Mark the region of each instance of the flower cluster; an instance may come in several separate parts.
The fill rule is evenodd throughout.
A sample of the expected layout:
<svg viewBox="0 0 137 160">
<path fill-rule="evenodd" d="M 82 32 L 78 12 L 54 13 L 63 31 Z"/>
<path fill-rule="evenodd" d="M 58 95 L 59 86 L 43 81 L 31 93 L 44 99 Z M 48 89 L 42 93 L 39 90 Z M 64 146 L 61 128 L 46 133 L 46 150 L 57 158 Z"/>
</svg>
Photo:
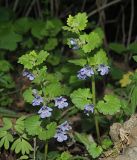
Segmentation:
<svg viewBox="0 0 137 160">
<path fill-rule="evenodd" d="M 72 129 L 68 122 L 66 120 L 64 123 L 58 126 L 57 131 L 54 137 L 55 138 L 56 138 L 58 142 L 62 142 L 67 140 L 68 138 L 67 132 L 71 129 Z"/>
<path fill-rule="evenodd" d="M 84 80 L 88 77 L 92 77 L 90 76 L 94 75 L 94 71 L 93 70 L 90 66 L 87 66 L 81 69 L 79 70 L 81 71 L 78 71 L 77 77 L 80 79 Z"/>
<path fill-rule="evenodd" d="M 41 109 L 38 111 L 38 113 L 42 119 L 43 118 L 50 117 L 52 113 L 53 109 L 47 106 L 46 107 L 44 103 L 43 96 L 42 98 L 39 94 L 38 96 L 38 91 L 35 89 L 32 90 L 34 97 L 34 98 L 32 102 L 33 107 L 34 106 L 37 106 L 42 105 Z M 62 109 L 68 107 L 68 104 L 67 99 L 61 96 L 59 97 L 58 97 L 54 99 L 55 103 L 55 107 L 60 108 L 58 109 Z"/>
<path fill-rule="evenodd" d="M 61 97 L 55 98 L 55 106 L 59 108 L 60 109 L 62 109 L 68 106 L 68 104 L 67 99 L 62 97 L 63 96 L 59 96 Z"/>
<path fill-rule="evenodd" d="M 43 118 L 50 117 L 51 115 L 51 113 L 53 109 L 46 106 L 42 106 L 40 110 L 39 109 L 38 114 L 40 114 L 40 117 Z"/>
<path fill-rule="evenodd" d="M 23 74 L 23 76 L 28 78 L 28 79 L 32 81 L 33 79 L 34 81 L 35 76 L 31 73 L 30 72 L 25 70 L 25 72 L 24 70 L 22 76 Z"/>
<path fill-rule="evenodd" d="M 76 39 L 72 38 L 70 38 L 70 44 L 72 45 L 72 49 L 76 50 L 80 48 L 79 47 L 77 43 Z"/>
<path fill-rule="evenodd" d="M 94 105 L 92 104 L 89 104 L 85 105 L 84 109 L 84 113 L 88 116 L 89 116 L 89 114 L 94 112 Z"/>
<path fill-rule="evenodd" d="M 101 77 L 102 76 L 108 74 L 109 70 L 110 67 L 103 64 L 100 64 L 98 67 L 97 71 L 100 72 Z"/>
<path fill-rule="evenodd" d="M 84 66 L 86 67 L 81 68 L 78 72 L 77 76 L 78 78 L 83 80 L 87 79 L 87 78 L 92 76 L 93 74 L 94 76 L 94 71 L 92 67 L 88 66 Z M 97 66 L 97 71 L 100 72 L 101 77 L 102 76 L 108 74 L 109 70 L 110 67 L 103 64 L 99 64 L 101 65 Z"/>
</svg>

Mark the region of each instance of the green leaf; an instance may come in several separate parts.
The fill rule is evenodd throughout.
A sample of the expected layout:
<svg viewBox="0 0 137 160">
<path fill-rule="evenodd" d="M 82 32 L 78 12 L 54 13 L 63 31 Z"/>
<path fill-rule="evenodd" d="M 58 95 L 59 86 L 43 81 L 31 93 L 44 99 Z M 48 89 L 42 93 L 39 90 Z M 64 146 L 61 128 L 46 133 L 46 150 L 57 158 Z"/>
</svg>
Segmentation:
<svg viewBox="0 0 137 160">
<path fill-rule="evenodd" d="M 23 97 L 26 102 L 31 103 L 32 103 L 32 102 L 34 98 L 32 94 L 32 88 L 31 87 L 27 89 L 23 92 Z"/>
<path fill-rule="evenodd" d="M 76 59 L 74 60 L 69 60 L 68 62 L 79 66 L 83 66 L 82 67 L 86 65 L 87 63 L 86 59 Z"/>
<path fill-rule="evenodd" d="M 113 144 L 111 140 L 109 138 L 105 138 L 101 143 L 102 144 L 102 148 L 106 150 L 106 149 L 110 148 Z"/>
<path fill-rule="evenodd" d="M 129 43 L 128 48 L 129 50 L 134 53 L 137 53 L 137 42 L 134 42 L 130 44 Z"/>
<path fill-rule="evenodd" d="M 19 59 L 18 63 L 22 64 L 23 66 L 24 64 L 24 68 L 29 69 L 31 69 L 36 66 L 39 65 L 44 62 L 47 58 L 49 54 L 47 51 L 42 50 L 38 53 L 37 54 L 34 50 L 32 51 L 28 54 L 22 55 Z"/>
<path fill-rule="evenodd" d="M 136 110 L 137 104 L 137 86 L 135 87 L 134 88 L 131 95 L 131 108 L 130 109 L 132 114 L 134 114 Z"/>
<path fill-rule="evenodd" d="M 72 159 L 72 155 L 68 152 L 63 152 L 59 158 L 56 159 L 59 160 L 71 160 Z"/>
<path fill-rule="evenodd" d="M 78 33 L 80 32 L 78 31 L 81 31 L 85 29 L 87 25 L 87 21 L 88 23 L 87 18 L 87 17 L 86 13 L 78 13 L 77 15 L 73 16 L 69 15 L 68 20 L 67 18 L 67 22 L 68 28 L 67 26 L 63 27 L 65 31 L 66 30 L 73 32 Z"/>
<path fill-rule="evenodd" d="M 0 132 L 1 130 L 4 131 L 8 130 L 12 128 L 12 124 L 11 119 L 7 118 L 3 118 L 3 126 L 4 127 L 0 128 Z"/>
<path fill-rule="evenodd" d="M 83 44 L 82 49 L 85 53 L 88 53 L 92 51 L 96 48 L 100 47 L 102 45 L 103 41 L 102 36 L 101 38 L 100 34 L 95 31 L 92 31 L 89 35 L 85 34 L 84 35 L 80 35 L 80 40 L 82 43 Z"/>
<path fill-rule="evenodd" d="M 48 84 L 45 89 L 45 94 L 51 98 L 51 99 L 58 96 L 63 95 L 68 95 L 70 91 L 70 90 L 67 86 L 63 85 L 62 86 L 60 82 L 54 82 L 49 84 Z"/>
<path fill-rule="evenodd" d="M 54 137 L 55 133 L 56 133 L 56 129 L 57 125 L 56 122 L 52 122 L 46 126 L 46 131 L 45 129 L 41 130 L 39 130 L 39 132 L 38 136 L 40 140 L 47 140 L 53 137 Z"/>
<path fill-rule="evenodd" d="M 1 36 L 0 41 L 0 49 L 6 49 L 12 51 L 16 49 L 17 47 L 17 43 L 21 41 L 22 40 L 22 36 L 14 32 L 13 26 L 10 24 L 4 23 L 6 24 L 2 23 L 4 24 L 0 26 L 0 38 Z"/>
<path fill-rule="evenodd" d="M 101 147 L 102 146 L 97 146 L 97 144 L 95 143 L 90 144 L 87 148 L 87 150 L 92 157 L 95 158 L 99 157 L 103 150 Z"/>
<path fill-rule="evenodd" d="M 127 50 L 123 44 L 115 43 L 110 43 L 109 46 L 110 49 L 119 54 L 123 54 L 122 53 L 127 51 Z"/>
<path fill-rule="evenodd" d="M 75 131 L 76 140 L 80 142 L 81 143 L 83 143 L 86 148 L 88 152 L 93 158 L 97 158 L 102 152 L 103 151 L 101 147 L 102 146 L 96 146 L 98 145 L 94 142 L 89 140 L 88 136 L 85 134 L 80 134 L 76 132 Z"/>
<path fill-rule="evenodd" d="M 12 68 L 11 64 L 7 61 L 5 60 L 0 60 L 0 72 L 7 72 Z"/>
<path fill-rule="evenodd" d="M 17 120 L 15 126 L 14 126 L 17 132 L 22 133 L 24 132 L 24 121 L 26 117 L 27 116 L 22 116 L 18 119 Z"/>
<path fill-rule="evenodd" d="M 31 19 L 27 17 L 22 17 L 18 19 L 17 19 L 14 24 L 15 30 L 17 33 L 24 34 L 29 31 L 29 30 L 31 27 Z"/>
<path fill-rule="evenodd" d="M 88 60 L 90 65 L 92 66 L 93 65 L 98 65 L 103 64 L 107 65 L 108 63 L 108 59 L 106 53 L 103 49 L 101 49 L 93 56 L 95 57 L 90 57 Z"/>
<path fill-rule="evenodd" d="M 137 56 L 133 56 L 133 58 L 135 61 L 136 63 L 137 61 Z"/>
<path fill-rule="evenodd" d="M 99 101 L 96 107 L 100 113 L 103 113 L 105 115 L 113 115 L 118 112 L 120 111 L 121 104 L 119 99 L 114 95 L 105 95 L 104 100 Z"/>
<path fill-rule="evenodd" d="M 24 123 L 25 127 L 26 130 L 28 134 L 33 136 L 38 135 L 39 131 L 41 128 L 40 124 L 41 125 L 40 117 L 37 115 L 33 115 L 35 116 L 31 116 L 26 118 Z"/>
<path fill-rule="evenodd" d="M 0 139 L 1 137 L 0 144 L 0 148 L 1 146 L 2 148 L 3 144 L 5 149 L 9 149 L 10 142 L 14 141 L 13 140 L 13 136 L 9 133 L 6 131 L 0 131 Z"/>
<path fill-rule="evenodd" d="M 45 50 L 50 51 L 54 49 L 55 49 L 58 44 L 57 38 L 49 38 L 47 42 L 44 47 Z"/>
<path fill-rule="evenodd" d="M 21 160 L 27 159 L 30 158 L 26 155 L 24 155 L 19 158 Z"/>
<path fill-rule="evenodd" d="M 32 152 L 33 150 L 33 149 L 29 142 L 28 143 L 25 139 L 21 138 L 19 138 L 15 141 L 14 142 L 11 147 L 11 150 L 15 150 L 16 155 L 17 154 L 20 152 L 23 154 L 21 155 L 28 154 L 29 154 L 31 150 Z"/>
<path fill-rule="evenodd" d="M 87 104 L 91 104 L 91 96 L 90 89 L 87 88 L 85 89 L 78 88 L 80 89 L 73 91 L 70 96 L 73 103 L 76 107 L 82 110 L 84 110 L 84 106 Z"/>
</svg>

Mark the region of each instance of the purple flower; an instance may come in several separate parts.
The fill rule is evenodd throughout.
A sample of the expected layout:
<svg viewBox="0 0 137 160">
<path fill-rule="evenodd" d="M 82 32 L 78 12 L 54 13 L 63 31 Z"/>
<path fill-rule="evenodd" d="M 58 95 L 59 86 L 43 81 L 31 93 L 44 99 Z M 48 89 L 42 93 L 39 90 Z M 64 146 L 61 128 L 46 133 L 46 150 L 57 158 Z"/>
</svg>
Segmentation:
<svg viewBox="0 0 137 160">
<path fill-rule="evenodd" d="M 66 120 L 65 122 L 58 126 L 57 131 L 54 137 L 55 138 L 57 138 L 57 141 L 60 142 L 66 141 L 68 139 L 67 132 L 68 131 L 71 129 L 72 129 L 72 128 Z"/>
<path fill-rule="evenodd" d="M 98 67 L 97 71 L 101 72 L 100 73 L 100 75 L 103 75 L 101 76 L 108 74 L 109 70 L 110 67 L 103 64 L 100 64 Z"/>
<path fill-rule="evenodd" d="M 79 47 L 77 43 L 76 39 L 72 38 L 70 38 L 70 43 L 73 47 L 71 48 L 75 50 L 79 49 Z"/>
<path fill-rule="evenodd" d="M 55 106 L 59 108 L 60 109 L 62 109 L 68 106 L 68 103 L 66 98 L 63 98 L 62 96 L 60 97 L 55 98 Z"/>
<path fill-rule="evenodd" d="M 59 129 L 64 132 L 67 131 L 69 131 L 71 128 L 72 130 L 72 128 L 66 120 L 65 122 L 58 126 Z"/>
<path fill-rule="evenodd" d="M 53 109 L 46 106 L 42 106 L 40 110 L 39 109 L 38 114 L 40 114 L 40 117 L 43 118 L 50 117 L 51 116 L 51 112 Z"/>
<path fill-rule="evenodd" d="M 94 105 L 92 104 L 88 104 L 87 105 L 86 104 L 84 108 L 84 112 L 88 117 L 89 115 L 89 113 L 93 113 L 94 111 Z"/>
<path fill-rule="evenodd" d="M 23 76 L 27 77 L 28 79 L 32 81 L 33 79 L 34 81 L 34 77 L 35 78 L 33 74 L 28 71 L 24 71 L 23 74 Z"/>
<path fill-rule="evenodd" d="M 77 77 L 80 79 L 84 80 L 88 77 L 92 77 L 90 76 L 94 75 L 94 71 L 93 70 L 90 66 L 87 66 L 81 69 L 79 70 L 81 71 L 78 71 Z"/>
<path fill-rule="evenodd" d="M 42 102 L 43 104 L 43 98 L 41 96 L 35 95 L 35 97 L 33 101 L 32 102 L 33 107 L 34 106 L 39 106 Z"/>
<path fill-rule="evenodd" d="M 58 130 L 54 137 L 55 138 L 56 138 L 58 142 L 62 142 L 67 140 L 68 139 L 68 135 L 67 137 L 66 133 L 62 132 L 63 131 Z"/>
</svg>

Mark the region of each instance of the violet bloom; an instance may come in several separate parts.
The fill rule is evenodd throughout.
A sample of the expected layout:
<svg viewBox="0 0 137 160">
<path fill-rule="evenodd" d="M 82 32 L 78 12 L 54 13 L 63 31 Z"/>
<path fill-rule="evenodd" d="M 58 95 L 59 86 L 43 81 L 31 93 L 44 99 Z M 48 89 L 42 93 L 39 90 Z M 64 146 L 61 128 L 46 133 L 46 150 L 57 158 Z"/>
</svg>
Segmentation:
<svg viewBox="0 0 137 160">
<path fill-rule="evenodd" d="M 54 137 L 55 138 L 56 138 L 58 142 L 62 142 L 67 140 L 68 139 L 68 135 L 67 137 L 66 133 L 62 132 L 63 131 L 58 130 Z"/>
<path fill-rule="evenodd" d="M 35 78 L 33 74 L 28 71 L 24 71 L 23 74 L 23 76 L 28 78 L 28 79 L 32 81 L 33 79 L 34 81 L 34 77 Z"/>
<path fill-rule="evenodd" d="M 71 129 L 72 129 L 72 128 L 66 120 L 65 122 L 58 126 L 57 131 L 54 137 L 55 138 L 56 138 L 58 142 L 62 142 L 67 140 L 68 139 L 67 132 L 68 131 Z"/>
<path fill-rule="evenodd" d="M 72 130 L 72 128 L 66 120 L 65 122 L 58 126 L 59 129 L 64 132 L 67 131 L 69 131 L 71 128 Z"/>
<path fill-rule="evenodd" d="M 40 114 L 40 117 L 43 118 L 50 117 L 51 115 L 51 113 L 53 109 L 46 106 L 42 106 L 40 110 L 39 109 L 38 114 Z"/>
<path fill-rule="evenodd" d="M 103 64 L 100 64 L 98 67 L 97 71 L 101 72 L 100 73 L 100 75 L 103 75 L 101 76 L 108 74 L 109 70 L 110 67 Z"/>
<path fill-rule="evenodd" d="M 88 116 L 89 116 L 89 114 L 94 112 L 94 105 L 92 104 L 89 104 L 85 105 L 84 109 L 84 113 Z"/>
<path fill-rule="evenodd" d="M 62 97 L 62 96 L 55 98 L 55 106 L 59 108 L 60 109 L 62 109 L 68 106 L 68 104 L 67 99 Z"/>
<path fill-rule="evenodd" d="M 33 107 L 34 106 L 39 106 L 42 102 L 43 104 L 43 98 L 41 96 L 35 95 L 35 97 L 32 102 Z"/>
<path fill-rule="evenodd" d="M 87 66 L 81 69 L 79 70 L 81 71 L 78 71 L 77 77 L 80 79 L 84 80 L 88 77 L 92 77 L 90 76 L 94 75 L 94 71 L 93 70 L 90 66 Z"/>
<path fill-rule="evenodd" d="M 76 39 L 72 38 L 70 38 L 70 44 L 72 45 L 72 49 L 76 50 L 80 48 L 79 47 L 77 43 Z"/>
</svg>

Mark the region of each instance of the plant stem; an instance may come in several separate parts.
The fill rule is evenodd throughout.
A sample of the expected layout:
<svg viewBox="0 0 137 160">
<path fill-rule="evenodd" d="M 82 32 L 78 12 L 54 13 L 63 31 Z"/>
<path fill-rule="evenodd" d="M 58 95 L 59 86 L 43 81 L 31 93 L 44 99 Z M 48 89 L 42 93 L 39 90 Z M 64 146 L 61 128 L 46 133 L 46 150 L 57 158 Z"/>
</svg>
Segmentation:
<svg viewBox="0 0 137 160">
<path fill-rule="evenodd" d="M 100 136 L 99 125 L 97 115 L 97 111 L 95 110 L 94 115 L 95 123 L 97 138 L 99 144 L 100 142 Z M 92 81 L 92 96 L 94 108 L 96 105 L 96 93 L 95 82 L 95 78 L 93 74 Z"/>
<path fill-rule="evenodd" d="M 48 147 L 48 142 L 46 140 L 45 147 L 45 159 L 43 160 L 47 160 Z"/>
<path fill-rule="evenodd" d="M 36 160 L 36 138 L 33 139 L 34 147 L 33 145 L 34 148 L 33 159 Z"/>
</svg>

